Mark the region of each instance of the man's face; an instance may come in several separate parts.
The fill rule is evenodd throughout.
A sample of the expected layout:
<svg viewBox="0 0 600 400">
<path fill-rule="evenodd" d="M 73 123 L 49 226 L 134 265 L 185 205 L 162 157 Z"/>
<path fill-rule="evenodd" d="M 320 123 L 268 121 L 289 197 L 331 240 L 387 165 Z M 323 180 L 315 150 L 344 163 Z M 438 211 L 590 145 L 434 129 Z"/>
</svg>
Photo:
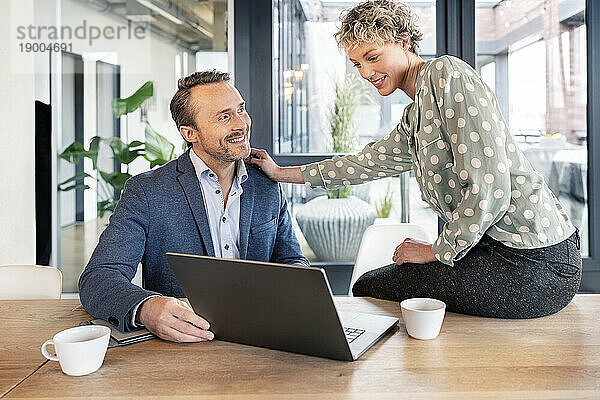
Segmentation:
<svg viewBox="0 0 600 400">
<path fill-rule="evenodd" d="M 217 162 L 231 163 L 248 157 L 250 153 L 249 139 L 250 135 L 251 119 L 246 110 L 244 100 L 234 86 L 226 82 L 217 83 L 197 86 L 190 89 L 190 104 L 195 113 L 198 141 L 193 143 L 194 149 L 201 158 L 209 157 Z"/>
</svg>

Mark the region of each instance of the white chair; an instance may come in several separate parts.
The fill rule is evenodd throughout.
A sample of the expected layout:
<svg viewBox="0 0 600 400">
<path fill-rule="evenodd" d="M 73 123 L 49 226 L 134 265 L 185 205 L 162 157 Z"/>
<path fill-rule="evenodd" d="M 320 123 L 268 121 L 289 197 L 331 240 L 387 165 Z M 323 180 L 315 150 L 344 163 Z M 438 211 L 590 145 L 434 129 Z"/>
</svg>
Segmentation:
<svg viewBox="0 0 600 400">
<path fill-rule="evenodd" d="M 13 265 L 9 266 L 0 266 L 0 300 L 17 299 L 61 299 L 62 275 L 58 269 L 46 266 L 26 265 Z"/>
<path fill-rule="evenodd" d="M 349 289 L 349 295 L 352 295 L 352 287 L 358 278 L 365 273 L 369 271 L 393 263 L 392 258 L 395 248 L 408 237 L 426 241 L 431 243 L 432 239 L 422 226 L 410 223 L 395 223 L 393 224 L 377 224 L 368 227 L 363 235 L 356 259 Z"/>
</svg>

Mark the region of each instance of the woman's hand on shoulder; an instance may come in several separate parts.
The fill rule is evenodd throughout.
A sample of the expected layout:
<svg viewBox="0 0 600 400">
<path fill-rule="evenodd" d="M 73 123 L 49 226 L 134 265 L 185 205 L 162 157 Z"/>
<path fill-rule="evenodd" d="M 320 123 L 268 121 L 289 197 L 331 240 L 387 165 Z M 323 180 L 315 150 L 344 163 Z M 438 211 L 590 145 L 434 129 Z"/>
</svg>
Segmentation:
<svg viewBox="0 0 600 400">
<path fill-rule="evenodd" d="M 392 260 L 398 265 L 405 263 L 409 263 L 422 264 L 435 261 L 437 260 L 432 250 L 432 245 L 414 238 L 406 238 L 401 244 L 396 247 Z"/>
<path fill-rule="evenodd" d="M 265 150 L 252 148 L 249 157 L 243 160 L 248 164 L 257 166 L 260 169 L 271 179 L 278 182 L 280 168 L 273 160 L 270 156 Z"/>
</svg>

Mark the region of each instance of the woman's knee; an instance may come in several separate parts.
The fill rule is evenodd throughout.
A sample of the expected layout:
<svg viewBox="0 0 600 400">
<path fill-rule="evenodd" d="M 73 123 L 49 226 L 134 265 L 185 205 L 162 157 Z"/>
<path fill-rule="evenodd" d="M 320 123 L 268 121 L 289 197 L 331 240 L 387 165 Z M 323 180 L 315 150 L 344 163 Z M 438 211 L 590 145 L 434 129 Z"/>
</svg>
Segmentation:
<svg viewBox="0 0 600 400">
<path fill-rule="evenodd" d="M 398 268 L 394 263 L 386 266 L 369 271 L 359 277 L 352 288 L 353 295 L 357 297 L 371 297 L 392 300 L 396 298 L 396 293 L 399 289 L 396 283 L 397 279 L 393 276 L 395 271 L 394 270 Z"/>
</svg>

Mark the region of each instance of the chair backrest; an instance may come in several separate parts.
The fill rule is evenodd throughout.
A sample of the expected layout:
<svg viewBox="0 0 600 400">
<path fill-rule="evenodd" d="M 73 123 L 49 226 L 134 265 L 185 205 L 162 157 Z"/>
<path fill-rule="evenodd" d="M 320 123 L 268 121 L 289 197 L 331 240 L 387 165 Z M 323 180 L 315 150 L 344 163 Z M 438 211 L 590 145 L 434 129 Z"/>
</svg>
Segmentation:
<svg viewBox="0 0 600 400">
<path fill-rule="evenodd" d="M 13 265 L 9 266 L 0 266 L 0 300 L 15 299 L 60 299 L 62 286 L 62 275 L 60 271 L 54 267 L 30 265 Z"/>
<path fill-rule="evenodd" d="M 352 295 L 352 287 L 358 278 L 365 273 L 369 271 L 393 263 L 392 258 L 395 248 L 408 237 L 431 242 L 431 237 L 421 225 L 409 223 L 391 223 L 389 224 L 378 224 L 369 226 L 364 233 L 361 242 L 356 258 L 349 290 L 349 295 Z"/>
</svg>

